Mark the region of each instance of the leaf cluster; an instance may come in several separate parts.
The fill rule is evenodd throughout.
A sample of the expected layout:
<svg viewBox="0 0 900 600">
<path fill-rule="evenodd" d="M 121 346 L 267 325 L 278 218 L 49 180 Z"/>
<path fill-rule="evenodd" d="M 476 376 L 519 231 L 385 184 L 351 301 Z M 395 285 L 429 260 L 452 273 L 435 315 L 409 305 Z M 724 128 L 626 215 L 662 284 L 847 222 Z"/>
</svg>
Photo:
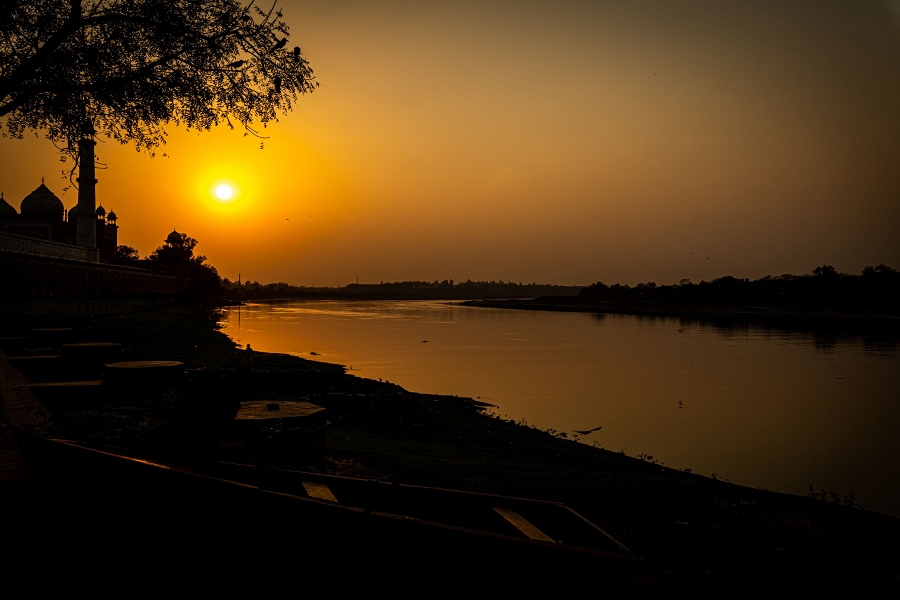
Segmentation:
<svg viewBox="0 0 900 600">
<path fill-rule="evenodd" d="M 166 142 L 167 126 L 183 126 L 190 130 L 208 130 L 219 124 L 244 127 L 246 134 L 259 135 L 258 127 L 276 121 L 279 113 L 290 111 L 299 94 L 310 92 L 318 85 L 299 47 L 288 48 L 289 29 L 276 5 L 266 10 L 234 0 L 0 0 L 0 132 L 20 139 L 26 130 L 42 130 L 63 152 L 75 157 L 77 140 L 97 134 L 150 151 Z"/>
<path fill-rule="evenodd" d="M 133 265 L 137 264 L 140 259 L 139 251 L 133 247 L 126 245 L 118 245 L 116 249 L 116 256 L 115 260 L 116 264 Z"/>
</svg>

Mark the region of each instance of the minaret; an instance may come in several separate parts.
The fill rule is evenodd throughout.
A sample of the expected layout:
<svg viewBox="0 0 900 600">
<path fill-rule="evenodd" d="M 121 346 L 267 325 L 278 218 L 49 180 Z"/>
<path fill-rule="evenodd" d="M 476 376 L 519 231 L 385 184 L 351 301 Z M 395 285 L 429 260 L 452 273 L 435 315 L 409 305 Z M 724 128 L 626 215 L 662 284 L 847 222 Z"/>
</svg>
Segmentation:
<svg viewBox="0 0 900 600">
<path fill-rule="evenodd" d="M 95 142 L 83 137 L 79 142 L 79 176 L 76 180 L 79 184 L 78 195 L 78 209 L 76 217 L 76 244 L 81 247 L 92 248 L 97 248 L 97 234 L 96 195 L 95 188 L 97 181 L 95 177 L 94 150 Z"/>
</svg>

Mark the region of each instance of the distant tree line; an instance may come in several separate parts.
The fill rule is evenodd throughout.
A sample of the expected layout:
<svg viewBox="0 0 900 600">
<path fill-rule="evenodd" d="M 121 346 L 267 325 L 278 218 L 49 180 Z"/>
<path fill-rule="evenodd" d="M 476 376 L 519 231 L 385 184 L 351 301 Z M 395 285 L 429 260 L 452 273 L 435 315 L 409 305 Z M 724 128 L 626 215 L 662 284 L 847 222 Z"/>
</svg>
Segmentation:
<svg viewBox="0 0 900 600">
<path fill-rule="evenodd" d="M 409 281 L 373 284 L 350 284 L 339 287 L 318 287 L 296 286 L 282 282 L 267 284 L 252 281 L 239 284 L 226 278 L 222 283 L 229 298 L 249 300 L 262 299 L 303 298 L 384 299 L 477 299 L 532 298 L 549 295 L 560 296 L 577 296 L 581 286 L 563 286 L 532 283 L 528 284 L 499 281 L 475 281 L 455 282 L 451 279 L 429 281 Z"/>
<path fill-rule="evenodd" d="M 865 268 L 860 275 L 840 273 L 830 266 L 824 264 L 806 275 L 791 275 L 767 276 L 756 280 L 744 279 L 727 276 L 695 284 L 685 278 L 675 285 L 658 285 L 654 282 L 640 283 L 632 287 L 628 285 L 595 283 L 582 289 L 578 295 L 582 300 L 600 303 L 643 303 L 647 302 L 683 305 L 736 307 L 757 307 L 848 310 L 874 310 L 895 313 L 900 312 L 900 272 L 886 265 Z"/>
<path fill-rule="evenodd" d="M 231 300 L 252 300 L 282 298 L 327 298 L 333 296 L 333 291 L 337 288 L 297 286 L 283 282 L 263 284 L 257 281 L 247 281 L 241 282 L 233 281 L 226 277 L 221 281 L 226 296 Z"/>
</svg>

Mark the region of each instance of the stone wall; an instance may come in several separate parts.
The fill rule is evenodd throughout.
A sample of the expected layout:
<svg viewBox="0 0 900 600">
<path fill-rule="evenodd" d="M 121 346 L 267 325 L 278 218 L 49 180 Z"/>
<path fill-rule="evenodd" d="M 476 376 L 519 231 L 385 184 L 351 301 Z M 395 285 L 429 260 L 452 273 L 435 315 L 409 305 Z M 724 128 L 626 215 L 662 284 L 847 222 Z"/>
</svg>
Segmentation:
<svg viewBox="0 0 900 600">
<path fill-rule="evenodd" d="M 57 300 L 62 299 L 77 299 L 155 297 L 175 295 L 188 289 L 189 279 L 164 275 L 136 268 L 41 256 L 15 250 L 10 251 L 0 246 L 0 297 L 4 298 Z"/>
<path fill-rule="evenodd" d="M 19 253 L 58 259 L 96 263 L 99 259 L 99 250 L 92 248 L 86 248 L 4 232 L 0 232 L 0 251 Z"/>
</svg>

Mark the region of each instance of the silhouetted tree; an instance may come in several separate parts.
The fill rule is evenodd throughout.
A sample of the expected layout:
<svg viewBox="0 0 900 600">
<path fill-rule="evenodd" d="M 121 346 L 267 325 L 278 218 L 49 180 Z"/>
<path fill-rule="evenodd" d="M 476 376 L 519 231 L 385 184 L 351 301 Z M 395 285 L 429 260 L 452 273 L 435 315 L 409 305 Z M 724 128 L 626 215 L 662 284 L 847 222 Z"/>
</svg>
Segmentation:
<svg viewBox="0 0 900 600">
<path fill-rule="evenodd" d="M 888 276 L 889 277 L 897 275 L 898 271 L 886 265 L 882 264 L 876 267 L 868 266 L 863 269 L 863 275 L 865 276 L 872 277 L 880 275 Z"/>
<path fill-rule="evenodd" d="M 289 111 L 298 94 L 309 92 L 317 85 L 299 47 L 287 48 L 288 29 L 276 4 L 267 10 L 233 0 L 0 0 L 0 125 L 5 121 L 5 135 L 21 138 L 25 130 L 40 130 L 67 156 L 77 159 L 79 142 L 101 134 L 121 143 L 134 143 L 138 149 L 152 150 L 165 142 L 167 124 L 191 129 L 208 130 L 221 123 L 242 126 L 249 134 L 258 134 L 255 123 L 265 124 L 276 119 L 279 112 Z"/>
<path fill-rule="evenodd" d="M 888 266 L 866 267 L 861 275 L 842 274 L 830 266 L 824 265 L 814 269 L 811 274 L 800 276 L 791 275 L 767 276 L 753 281 L 727 276 L 695 284 L 684 278 L 676 285 L 657 285 L 652 282 L 638 284 L 634 287 L 617 284 L 609 286 L 599 282 L 581 289 L 579 295 L 583 301 L 605 303 L 653 302 L 701 306 L 760 306 L 820 310 L 875 310 L 896 314 L 900 308 L 900 273 Z"/>
<path fill-rule="evenodd" d="M 164 244 L 153 251 L 148 257 L 148 262 L 153 268 L 169 274 L 189 277 L 191 282 L 190 287 L 191 291 L 201 296 L 217 296 L 223 292 L 222 283 L 217 270 L 211 265 L 205 264 L 206 256 L 202 255 L 194 255 L 194 250 L 198 244 L 197 240 L 185 234 L 174 231 L 168 235 Z"/>
<path fill-rule="evenodd" d="M 139 252 L 135 248 L 125 245 L 118 245 L 116 251 L 115 263 L 129 265 L 131 264 L 136 265 L 140 260 Z"/>
<path fill-rule="evenodd" d="M 836 278 L 838 275 L 838 273 L 834 267 L 827 265 L 816 267 L 813 271 L 813 275 L 817 277 L 830 278 Z"/>
<path fill-rule="evenodd" d="M 192 262 L 198 264 L 202 264 L 206 261 L 206 256 L 200 255 L 195 257 L 193 252 L 199 241 L 191 237 L 186 234 L 173 231 L 167 238 L 164 244 L 156 249 L 148 256 L 148 260 L 154 261 L 173 262 Z"/>
</svg>

